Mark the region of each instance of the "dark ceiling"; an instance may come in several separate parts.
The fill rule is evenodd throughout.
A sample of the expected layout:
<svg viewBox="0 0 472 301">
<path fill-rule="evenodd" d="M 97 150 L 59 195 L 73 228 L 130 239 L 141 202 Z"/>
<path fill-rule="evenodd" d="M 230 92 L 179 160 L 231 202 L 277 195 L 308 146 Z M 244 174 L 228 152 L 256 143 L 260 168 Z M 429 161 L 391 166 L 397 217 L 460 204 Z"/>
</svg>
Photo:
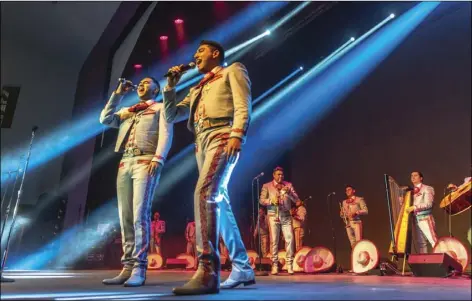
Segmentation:
<svg viewBox="0 0 472 301">
<path fill-rule="evenodd" d="M 307 68 L 314 65 L 324 57 L 328 55 L 352 36 L 358 37 L 385 18 L 391 13 L 400 14 L 415 4 L 414 2 L 312 2 L 293 18 L 255 46 L 239 60 L 247 66 L 253 83 L 253 94 L 254 98 L 302 64 Z M 140 63 L 145 68 L 164 61 L 159 46 L 159 36 L 163 34 L 169 36 L 169 52 L 176 51 L 179 47 L 176 37 L 176 31 L 173 21 L 177 18 L 184 19 L 187 42 L 198 38 L 202 33 L 215 27 L 229 17 L 236 14 L 249 5 L 258 5 L 254 2 L 224 2 L 226 6 L 226 14 L 216 14 L 217 2 L 159 2 L 149 19 L 136 45 L 125 70 L 125 76 L 132 76 L 134 72 L 133 64 Z M 282 18 L 286 14 L 302 3 L 300 2 L 290 2 L 284 8 L 263 20 L 248 30 L 235 37 L 232 45 L 223 45 L 227 49 L 237 45 L 253 37 Z M 146 73 L 159 77 L 150 70 L 145 69 Z"/>
</svg>

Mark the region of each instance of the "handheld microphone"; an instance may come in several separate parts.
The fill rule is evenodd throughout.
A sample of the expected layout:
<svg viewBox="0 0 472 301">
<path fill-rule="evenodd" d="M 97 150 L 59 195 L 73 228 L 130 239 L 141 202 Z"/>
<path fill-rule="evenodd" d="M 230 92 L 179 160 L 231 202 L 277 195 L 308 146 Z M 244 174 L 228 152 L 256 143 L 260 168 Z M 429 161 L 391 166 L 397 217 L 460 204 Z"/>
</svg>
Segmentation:
<svg viewBox="0 0 472 301">
<path fill-rule="evenodd" d="M 127 84 L 128 86 L 132 88 L 132 90 L 136 90 L 138 86 L 138 85 L 133 84 L 130 80 L 129 82 L 126 78 L 119 78 L 118 80 L 119 84 L 123 84 L 123 85 Z"/>
<path fill-rule="evenodd" d="M 330 192 L 328 195 L 328 196 L 337 194 L 334 192 Z"/>
<path fill-rule="evenodd" d="M 193 62 L 192 62 L 188 63 L 188 64 L 181 67 L 181 72 L 179 73 L 182 73 L 191 69 L 195 68 L 196 64 Z M 177 74 L 174 72 L 168 71 L 170 72 L 167 72 L 164 76 L 164 77 L 168 77 Z"/>
<path fill-rule="evenodd" d="M 257 175 L 254 179 L 254 180 L 259 178 L 263 176 L 264 176 L 264 172 L 261 172 L 261 173 Z"/>
<path fill-rule="evenodd" d="M 119 78 L 118 81 L 118 85 L 120 84 L 124 85 L 125 84 L 129 84 L 127 85 L 133 89 L 131 90 L 135 90 L 137 89 L 137 85 L 136 85 L 131 82 L 127 82 L 129 81 L 125 78 Z"/>
<path fill-rule="evenodd" d="M 36 132 L 37 131 L 39 127 L 37 126 L 33 126 L 32 128 L 32 132 Z"/>
<path fill-rule="evenodd" d="M 309 196 L 302 201 L 306 201 L 312 199 L 312 196 Z"/>
</svg>

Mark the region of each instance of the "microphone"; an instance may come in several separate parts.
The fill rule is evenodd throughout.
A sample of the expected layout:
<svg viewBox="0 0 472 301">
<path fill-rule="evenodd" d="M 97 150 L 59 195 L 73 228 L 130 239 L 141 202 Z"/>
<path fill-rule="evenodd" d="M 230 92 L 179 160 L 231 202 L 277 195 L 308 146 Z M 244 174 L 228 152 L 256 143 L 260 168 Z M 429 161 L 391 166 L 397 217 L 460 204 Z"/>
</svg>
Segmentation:
<svg viewBox="0 0 472 301">
<path fill-rule="evenodd" d="M 264 172 L 261 172 L 261 173 L 257 175 L 254 179 L 254 180 L 259 178 L 263 176 L 264 174 Z"/>
<path fill-rule="evenodd" d="M 330 192 L 328 195 L 329 196 L 337 194 L 334 192 Z"/>
<path fill-rule="evenodd" d="M 129 83 L 126 78 L 119 78 L 118 81 L 118 85 L 121 84 L 125 85 L 128 82 L 128 86 L 129 86 L 133 89 L 131 90 L 135 90 L 137 89 L 137 85 L 136 85 L 131 82 L 130 81 Z"/>
<path fill-rule="evenodd" d="M 306 201 L 312 199 L 312 196 L 309 196 L 302 201 Z"/>
<path fill-rule="evenodd" d="M 181 67 L 181 72 L 179 73 L 182 73 L 191 69 L 195 68 L 196 64 L 193 62 L 192 62 L 188 63 L 188 64 Z M 172 72 L 171 71 L 167 72 L 164 76 L 164 77 L 168 77 L 176 74 L 176 72 Z"/>
<path fill-rule="evenodd" d="M 32 132 L 36 132 L 39 127 L 37 126 L 33 126 L 32 128 Z"/>
</svg>

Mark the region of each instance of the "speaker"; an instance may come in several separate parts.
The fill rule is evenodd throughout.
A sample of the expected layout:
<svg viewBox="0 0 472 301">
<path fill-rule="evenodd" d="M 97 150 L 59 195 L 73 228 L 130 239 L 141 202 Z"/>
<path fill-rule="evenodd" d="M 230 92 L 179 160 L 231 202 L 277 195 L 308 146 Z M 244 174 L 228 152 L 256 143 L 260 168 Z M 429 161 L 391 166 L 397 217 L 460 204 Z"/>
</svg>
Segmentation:
<svg viewBox="0 0 472 301">
<path fill-rule="evenodd" d="M 421 277 L 446 277 L 453 270 L 460 272 L 462 272 L 462 266 L 456 261 L 452 257 L 445 253 L 435 253 L 431 254 L 413 254 L 409 255 L 408 262 L 414 275 Z"/>
</svg>

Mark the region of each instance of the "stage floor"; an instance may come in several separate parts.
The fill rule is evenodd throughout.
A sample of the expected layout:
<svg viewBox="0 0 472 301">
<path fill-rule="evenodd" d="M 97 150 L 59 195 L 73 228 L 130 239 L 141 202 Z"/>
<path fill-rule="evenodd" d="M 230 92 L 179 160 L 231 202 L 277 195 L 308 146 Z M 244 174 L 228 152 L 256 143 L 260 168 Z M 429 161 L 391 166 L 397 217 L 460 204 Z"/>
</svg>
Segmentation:
<svg viewBox="0 0 472 301">
<path fill-rule="evenodd" d="M 257 284 L 252 286 L 230 290 L 221 290 L 219 294 L 181 297 L 172 295 L 172 288 L 183 283 L 190 278 L 193 272 L 176 270 L 158 271 L 149 271 L 145 287 L 127 288 L 120 286 L 106 286 L 101 283 L 102 279 L 114 276 L 120 271 L 104 270 L 87 270 L 85 271 L 45 271 L 29 272 L 15 271 L 5 272 L 4 276 L 15 279 L 15 283 L 1 283 L 1 300 L 25 299 L 74 300 L 154 300 L 158 299 L 235 300 L 337 300 L 359 299 L 364 300 L 400 300 L 431 300 L 435 299 L 450 300 L 471 300 L 471 280 L 464 278 L 436 278 L 385 276 L 359 276 L 344 274 L 329 274 L 315 275 L 299 274 L 292 276 L 285 274 L 274 276 L 257 277 Z M 223 272 L 222 279 L 227 276 L 229 272 Z"/>
</svg>

